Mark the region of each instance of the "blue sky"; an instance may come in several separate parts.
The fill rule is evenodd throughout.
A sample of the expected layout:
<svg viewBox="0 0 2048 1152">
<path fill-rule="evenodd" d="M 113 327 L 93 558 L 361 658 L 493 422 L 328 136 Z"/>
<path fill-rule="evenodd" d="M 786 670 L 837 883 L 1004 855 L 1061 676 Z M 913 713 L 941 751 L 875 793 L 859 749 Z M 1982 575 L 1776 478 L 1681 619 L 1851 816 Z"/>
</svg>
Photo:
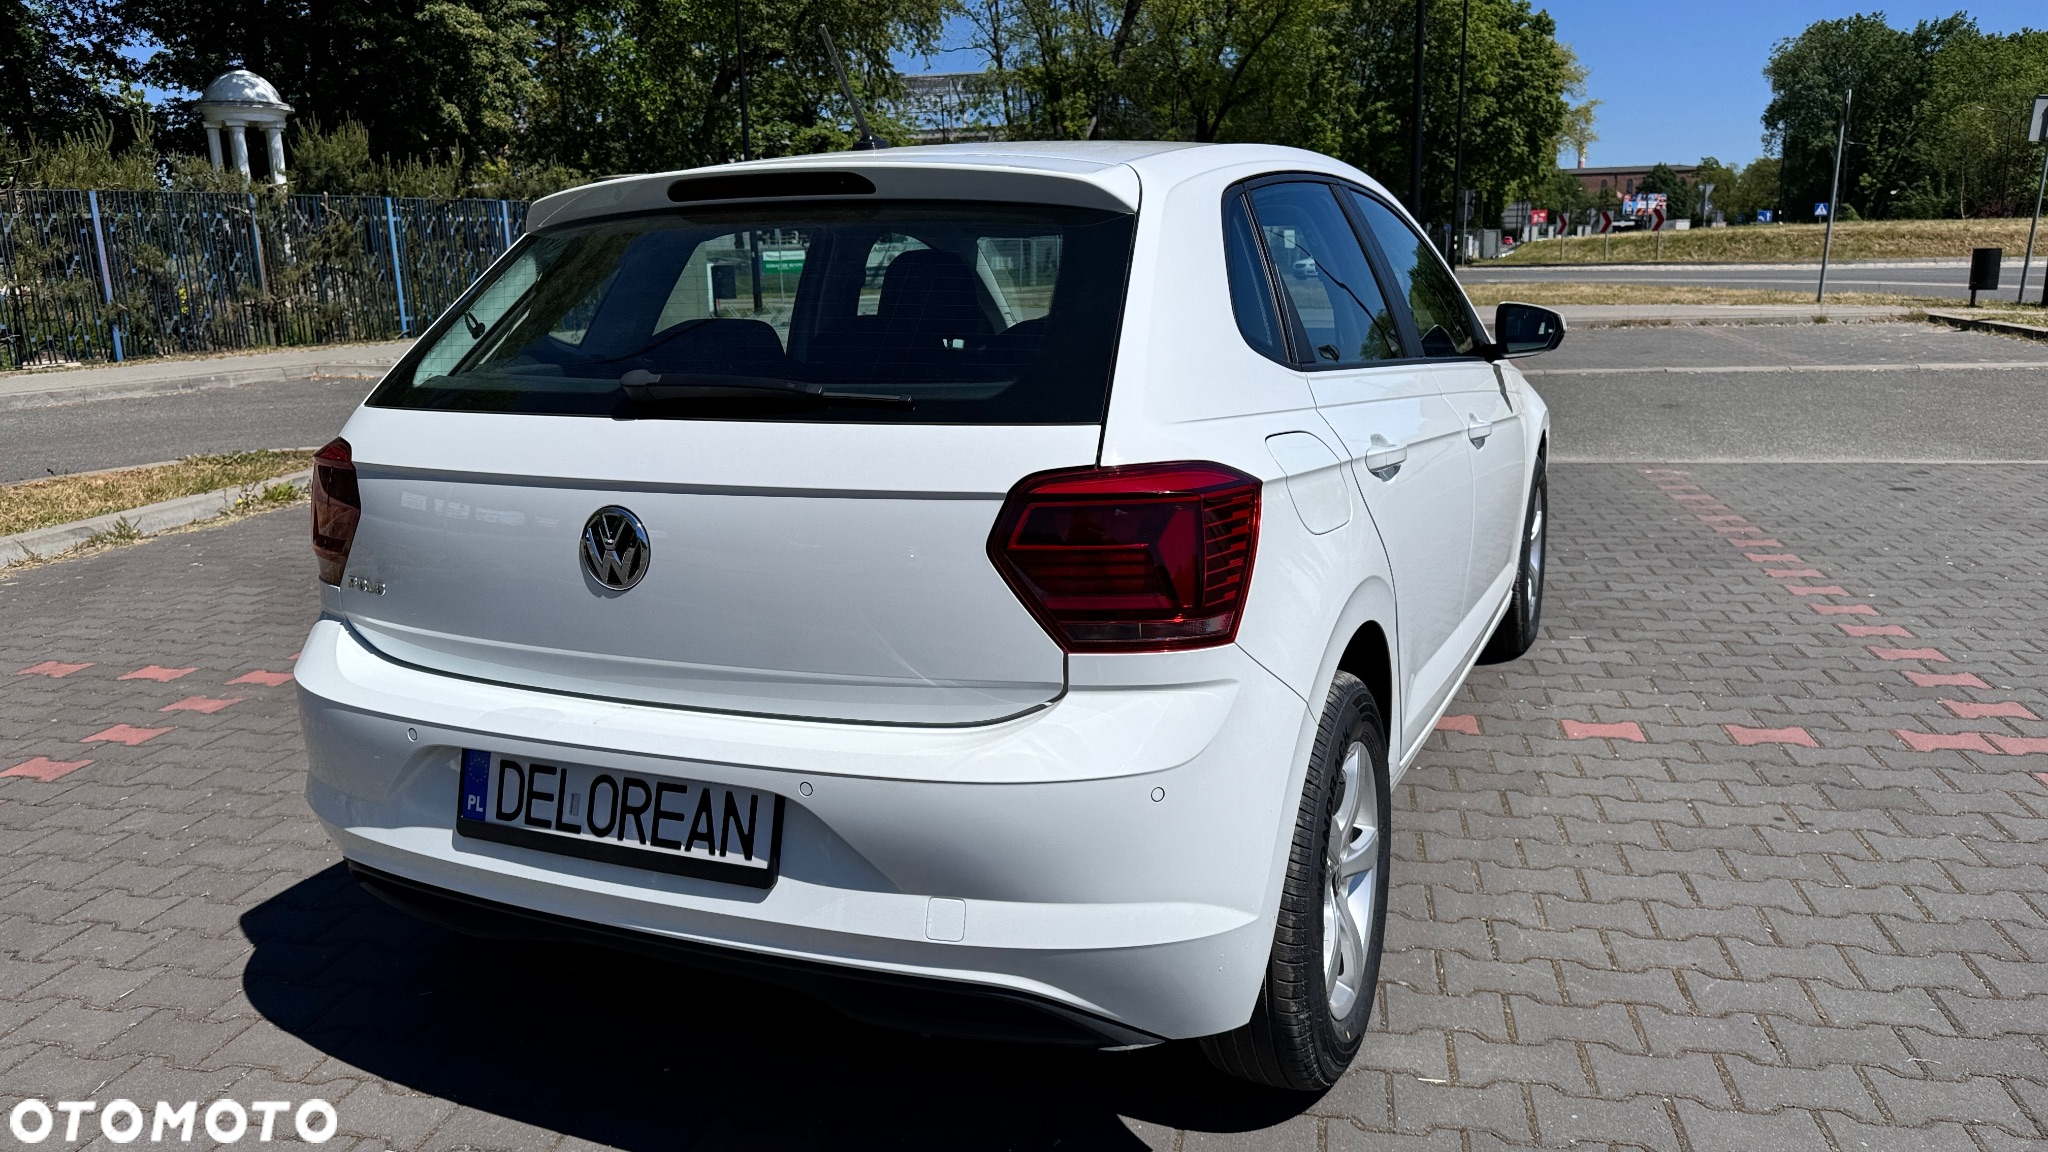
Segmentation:
<svg viewBox="0 0 2048 1152">
<path fill-rule="evenodd" d="M 1770 94 L 1761 70 L 1773 45 L 1816 21 L 1881 10 L 1894 27 L 1908 27 L 1920 20 L 1966 10 L 1985 32 L 2014 32 L 2027 25 L 2048 26 L 2048 5 L 2039 0 L 1992 0 L 1972 5 L 1926 0 L 1874 5 L 1821 0 L 1721 0 L 1713 4 L 1658 3 L 1630 5 L 1584 0 L 1539 3 L 1557 18 L 1560 39 L 1572 45 L 1589 72 L 1588 94 L 1601 101 L 1596 126 L 1601 138 L 1587 154 L 1591 166 L 1666 162 L 1689 163 L 1709 154 L 1725 162 L 1747 161 L 1761 153 L 1761 114 Z M 972 70 L 981 64 L 971 52 L 949 52 L 930 61 L 908 58 L 898 63 L 905 72 Z"/>
</svg>

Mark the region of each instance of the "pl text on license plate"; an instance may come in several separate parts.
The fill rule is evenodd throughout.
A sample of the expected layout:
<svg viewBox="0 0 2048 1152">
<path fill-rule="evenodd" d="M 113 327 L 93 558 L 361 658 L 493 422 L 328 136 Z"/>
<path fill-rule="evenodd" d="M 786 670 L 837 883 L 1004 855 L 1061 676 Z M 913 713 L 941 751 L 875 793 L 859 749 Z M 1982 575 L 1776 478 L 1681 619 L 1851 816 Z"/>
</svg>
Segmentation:
<svg viewBox="0 0 2048 1152">
<path fill-rule="evenodd" d="M 756 790 L 633 772 L 545 762 L 473 749 L 463 750 L 457 826 L 460 835 L 624 865 L 765 888 L 773 885 L 778 871 L 782 798 Z"/>
</svg>

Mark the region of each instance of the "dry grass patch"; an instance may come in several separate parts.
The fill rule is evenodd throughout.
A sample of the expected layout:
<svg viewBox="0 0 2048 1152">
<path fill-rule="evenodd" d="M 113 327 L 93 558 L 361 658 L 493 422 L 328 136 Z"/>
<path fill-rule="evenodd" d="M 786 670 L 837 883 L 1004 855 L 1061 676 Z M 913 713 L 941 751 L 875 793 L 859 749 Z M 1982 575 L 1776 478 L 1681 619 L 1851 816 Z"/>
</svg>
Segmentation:
<svg viewBox="0 0 2048 1152">
<path fill-rule="evenodd" d="M 1466 283 L 1465 288 L 1475 306 L 1489 307 L 1507 300 L 1550 306 L 1567 305 L 1752 305 L 1769 304 L 1814 305 L 1813 292 L 1687 286 L 1677 285 L 1523 281 Z M 1956 304 L 1953 299 L 1878 293 L 1829 292 L 1826 299 L 1829 305 L 1870 305 L 1915 308 Z"/>
<path fill-rule="evenodd" d="M 310 467 L 310 451 L 257 451 L 241 453 L 193 456 L 174 463 L 91 474 L 58 477 L 0 486 L 0 537 L 236 486 L 254 485 Z M 267 488 L 252 495 L 253 502 L 273 506 L 288 500 L 284 494 Z"/>
<path fill-rule="evenodd" d="M 1599 236 L 1530 242 L 1498 262 L 1508 264 L 1695 262 L 1770 263 L 1814 263 L 1820 261 L 1824 226 L 1815 224 L 1773 224 L 1662 232 L 1661 252 L 1657 233 L 1624 233 L 1611 236 L 1611 244 Z M 1974 247 L 2001 247 L 2010 257 L 2020 257 L 2026 245 L 2028 218 L 2005 219 L 1841 222 L 1836 225 L 1831 253 L 1833 260 L 1940 259 L 1966 260 Z"/>
<path fill-rule="evenodd" d="M 2040 327 L 2048 327 L 2048 308 L 2037 306 L 2005 303 L 1973 309 L 1957 304 L 1941 309 L 1948 314 L 1964 315 L 1977 319 L 2007 322 Z"/>
</svg>

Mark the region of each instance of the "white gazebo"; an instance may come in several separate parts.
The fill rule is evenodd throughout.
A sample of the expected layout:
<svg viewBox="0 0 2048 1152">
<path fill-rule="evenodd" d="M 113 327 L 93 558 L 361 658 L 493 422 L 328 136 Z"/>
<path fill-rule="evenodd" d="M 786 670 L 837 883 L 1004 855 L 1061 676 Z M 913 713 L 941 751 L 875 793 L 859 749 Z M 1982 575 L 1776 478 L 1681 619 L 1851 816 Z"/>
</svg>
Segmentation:
<svg viewBox="0 0 2048 1152">
<path fill-rule="evenodd" d="M 273 184 L 285 184 L 284 129 L 287 117 L 293 110 L 267 80 L 245 69 L 235 69 L 218 76 L 207 85 L 196 105 L 206 132 L 213 168 L 223 168 L 222 135 L 225 130 L 232 165 L 246 178 L 251 176 L 246 130 L 259 127 L 265 132 L 270 180 Z"/>
</svg>

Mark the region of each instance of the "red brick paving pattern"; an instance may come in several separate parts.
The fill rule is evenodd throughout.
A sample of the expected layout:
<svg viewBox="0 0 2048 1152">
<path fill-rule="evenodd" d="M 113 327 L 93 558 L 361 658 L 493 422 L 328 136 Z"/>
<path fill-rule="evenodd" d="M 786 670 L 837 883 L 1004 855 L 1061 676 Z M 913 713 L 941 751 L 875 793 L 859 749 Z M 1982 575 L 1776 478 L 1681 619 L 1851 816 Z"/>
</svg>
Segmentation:
<svg viewBox="0 0 2048 1152">
<path fill-rule="evenodd" d="M 160 682 L 169 682 L 179 679 L 196 671 L 197 667 L 168 668 L 152 664 L 119 676 L 119 680 L 148 680 Z"/>
<path fill-rule="evenodd" d="M 288 680 L 215 714 L 180 712 L 177 728 L 141 746 L 93 745 L 96 762 L 51 782 L 0 778 L 0 1091 L 52 1099 L 328 1097 L 359 1148 L 791 1147 L 868 1140 L 936 1150 L 970 1145 L 1338 1148 L 2015 1149 L 2048 1141 L 2048 787 L 1997 742 L 2048 742 L 2048 721 L 1958 719 L 1943 698 L 2048 706 L 2041 572 L 2048 570 L 2048 469 L 1692 466 L 1686 482 L 1782 537 L 1809 563 L 1954 660 L 1951 665 L 1881 661 L 1743 557 L 1755 542 L 1712 533 L 1629 467 L 1553 466 L 1552 574 L 1544 637 L 1526 660 L 1478 670 L 1392 798 L 1393 883 L 1380 1005 L 1354 1070 L 1323 1098 L 1285 1106 L 1210 1077 L 1184 1048 L 1095 1056 L 946 1044 L 869 1030 L 791 1001 L 676 977 L 613 956 L 455 943 L 353 893 L 298 795 L 302 765 Z M 313 613 L 301 520 L 272 528 L 261 518 L 0 580 L 0 668 L 88 658 L 116 671 L 157 659 L 198 666 L 199 686 L 286 664 Z M 698 1015 L 667 1017 L 661 1040 L 528 1046 L 457 1008 L 458 973 L 528 957 L 563 986 L 697 988 Z M 114 723 L 144 724 L 188 692 L 96 674 L 0 678 L 0 763 L 73 759 L 80 737 Z M 1985 750 L 1912 750 L 1897 733 L 1994 728 Z M 1564 738 L 1564 721 L 1637 726 L 1645 740 Z M 1815 743 L 1737 744 L 1733 728 L 1805 731 Z"/>
<path fill-rule="evenodd" d="M 55 761 L 46 756 L 38 756 L 22 762 L 0 772 L 0 776 L 17 776 L 31 778 L 45 783 L 52 782 L 93 763 L 90 759 L 67 761 Z"/>
</svg>

